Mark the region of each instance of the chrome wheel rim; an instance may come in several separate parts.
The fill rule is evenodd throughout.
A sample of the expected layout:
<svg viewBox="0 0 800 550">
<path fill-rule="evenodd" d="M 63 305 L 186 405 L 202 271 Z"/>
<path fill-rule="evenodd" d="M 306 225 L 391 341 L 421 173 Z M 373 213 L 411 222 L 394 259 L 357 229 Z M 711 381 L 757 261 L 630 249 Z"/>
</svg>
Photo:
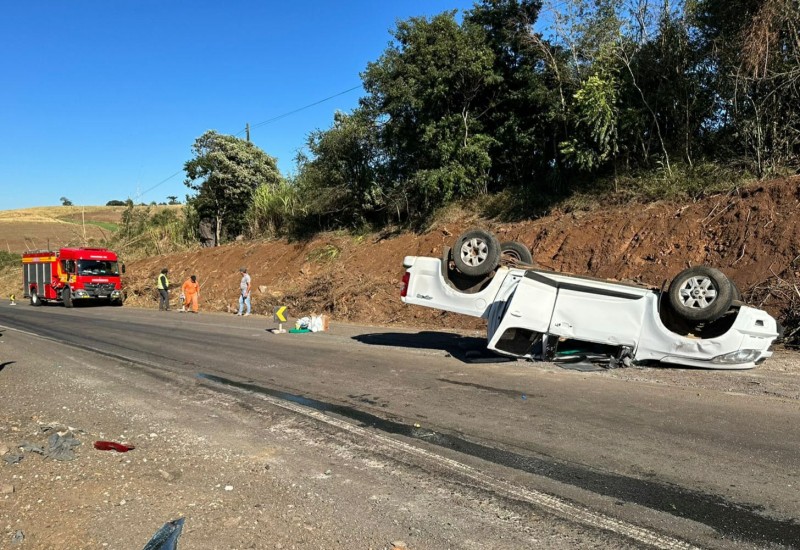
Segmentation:
<svg viewBox="0 0 800 550">
<path fill-rule="evenodd" d="M 475 267 L 481 264 L 487 259 L 489 250 L 488 244 L 484 240 L 477 238 L 472 238 L 462 244 L 460 251 L 461 258 L 465 265 Z"/>
<path fill-rule="evenodd" d="M 686 280 L 681 287 L 679 295 L 681 303 L 686 307 L 692 309 L 706 309 L 716 300 L 718 295 L 717 290 L 712 281 L 709 277 L 701 276 L 696 277 L 692 277 Z"/>
</svg>

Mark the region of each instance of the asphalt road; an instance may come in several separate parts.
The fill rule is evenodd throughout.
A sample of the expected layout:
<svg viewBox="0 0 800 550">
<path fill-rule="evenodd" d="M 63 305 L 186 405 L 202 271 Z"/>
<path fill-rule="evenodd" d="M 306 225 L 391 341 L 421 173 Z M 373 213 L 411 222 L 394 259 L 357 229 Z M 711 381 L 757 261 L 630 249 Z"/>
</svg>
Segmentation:
<svg viewBox="0 0 800 550">
<path fill-rule="evenodd" d="M 579 372 L 541 363 L 471 361 L 469 351 L 482 349 L 482 338 L 446 332 L 416 331 L 334 324 L 328 333 L 275 335 L 266 331 L 276 325 L 269 318 L 209 314 L 194 315 L 126 308 L 45 306 L 38 308 L 22 305 L 0 308 L 0 326 L 31 333 L 129 362 L 132 368 L 143 366 L 159 369 L 166 375 L 191 377 L 208 386 L 258 393 L 369 428 L 512 484 L 558 497 L 566 502 L 678 539 L 709 548 L 800 548 L 800 403 L 792 399 L 742 395 L 729 392 L 649 382 L 645 368 L 639 380 L 619 379 L 606 372 Z"/>
</svg>

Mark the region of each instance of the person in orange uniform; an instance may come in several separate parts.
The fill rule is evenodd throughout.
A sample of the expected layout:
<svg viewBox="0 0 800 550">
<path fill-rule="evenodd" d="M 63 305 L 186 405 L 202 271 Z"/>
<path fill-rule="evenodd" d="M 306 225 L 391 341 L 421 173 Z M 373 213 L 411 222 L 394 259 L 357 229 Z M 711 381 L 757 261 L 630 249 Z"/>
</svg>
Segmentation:
<svg viewBox="0 0 800 550">
<path fill-rule="evenodd" d="M 198 300 L 200 288 L 199 283 L 198 285 L 196 275 L 192 275 L 182 284 L 182 293 L 184 297 L 183 311 L 190 311 L 193 313 L 198 313 Z M 188 309 L 190 305 L 192 309 Z"/>
</svg>

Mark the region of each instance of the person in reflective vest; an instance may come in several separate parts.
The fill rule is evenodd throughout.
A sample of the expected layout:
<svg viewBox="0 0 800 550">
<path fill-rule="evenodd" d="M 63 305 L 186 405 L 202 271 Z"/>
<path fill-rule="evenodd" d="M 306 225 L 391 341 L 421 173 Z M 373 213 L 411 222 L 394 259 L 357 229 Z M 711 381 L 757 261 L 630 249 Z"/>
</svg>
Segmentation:
<svg viewBox="0 0 800 550">
<path fill-rule="evenodd" d="M 168 272 L 168 268 L 163 268 L 160 273 L 157 279 L 157 287 L 159 294 L 159 311 L 169 311 L 169 281 L 167 276 Z"/>
<path fill-rule="evenodd" d="M 192 275 L 182 284 L 182 294 L 184 298 L 181 311 L 190 311 L 193 313 L 198 313 L 198 302 L 200 286 L 197 282 L 197 278 L 196 275 Z"/>
</svg>

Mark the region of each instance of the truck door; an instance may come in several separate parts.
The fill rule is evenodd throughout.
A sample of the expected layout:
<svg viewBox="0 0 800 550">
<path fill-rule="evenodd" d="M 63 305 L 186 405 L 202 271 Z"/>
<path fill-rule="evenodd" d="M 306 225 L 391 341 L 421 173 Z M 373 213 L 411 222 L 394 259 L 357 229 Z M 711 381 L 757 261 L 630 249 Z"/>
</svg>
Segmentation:
<svg viewBox="0 0 800 550">
<path fill-rule="evenodd" d="M 527 271 L 505 304 L 495 303 L 494 319 L 489 319 L 490 329 L 493 324 L 497 327 L 489 336 L 489 349 L 505 354 L 523 357 L 531 355 L 531 347 L 539 338 L 542 333 L 546 333 L 549 327 L 558 291 L 557 282 L 537 272 Z"/>
<path fill-rule="evenodd" d="M 71 259 L 66 260 L 61 260 L 61 275 L 60 279 L 62 283 L 69 283 L 74 281 L 76 272 L 76 261 Z"/>
</svg>

